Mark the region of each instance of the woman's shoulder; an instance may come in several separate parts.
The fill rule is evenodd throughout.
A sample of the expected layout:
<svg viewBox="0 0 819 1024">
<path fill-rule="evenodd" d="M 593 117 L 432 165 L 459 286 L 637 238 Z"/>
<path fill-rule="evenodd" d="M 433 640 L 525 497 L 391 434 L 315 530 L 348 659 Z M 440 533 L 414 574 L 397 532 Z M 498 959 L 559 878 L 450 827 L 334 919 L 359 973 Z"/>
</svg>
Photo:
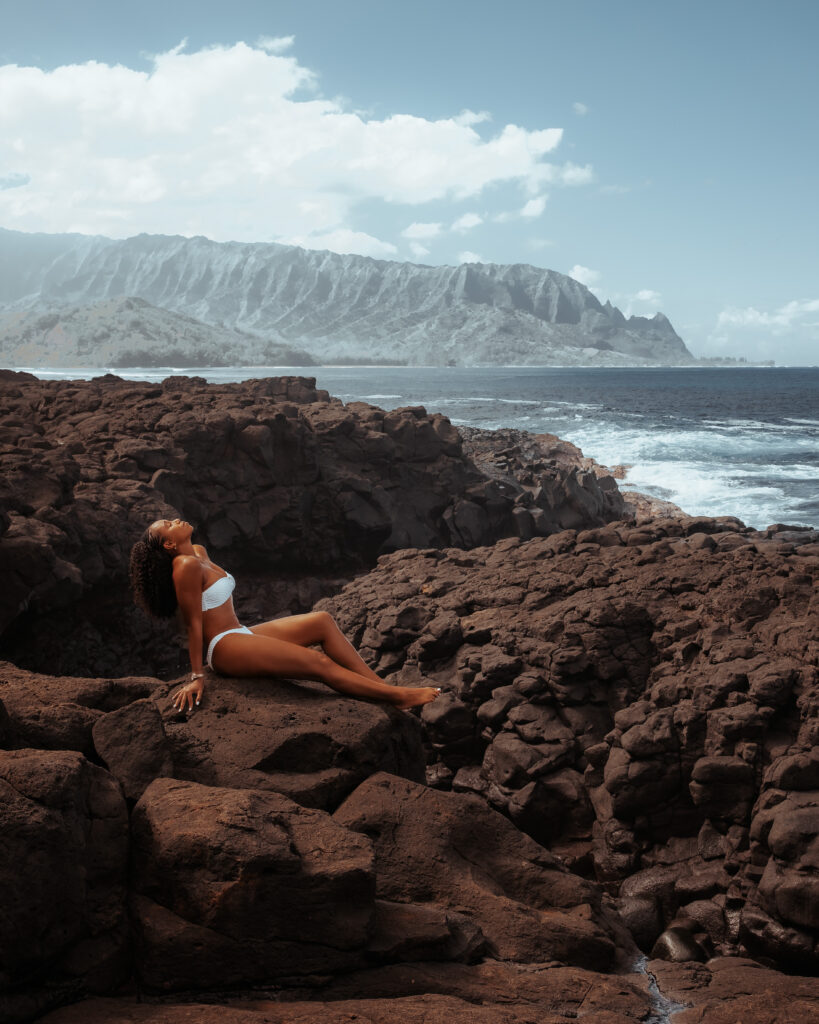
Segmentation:
<svg viewBox="0 0 819 1024">
<path fill-rule="evenodd" d="M 173 565 L 173 576 L 175 581 L 180 580 L 186 580 L 197 577 L 201 579 L 204 569 L 200 560 L 196 555 L 182 555 L 174 558 Z"/>
</svg>

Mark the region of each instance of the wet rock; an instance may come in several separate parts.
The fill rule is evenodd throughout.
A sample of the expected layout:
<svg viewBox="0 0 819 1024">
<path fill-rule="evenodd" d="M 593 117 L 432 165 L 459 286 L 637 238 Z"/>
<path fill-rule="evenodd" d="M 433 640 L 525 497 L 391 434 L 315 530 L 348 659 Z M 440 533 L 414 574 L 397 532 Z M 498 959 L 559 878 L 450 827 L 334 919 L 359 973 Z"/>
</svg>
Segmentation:
<svg viewBox="0 0 819 1024">
<path fill-rule="evenodd" d="M 691 933 L 689 929 L 680 925 L 672 925 L 660 934 L 651 951 L 651 958 L 667 960 L 677 963 L 691 961 L 705 962 L 708 958 L 707 953 Z"/>
<path fill-rule="evenodd" d="M 819 995 L 815 978 L 789 976 L 762 966 L 746 958 L 720 957 L 704 963 L 676 963 L 650 960 L 647 968 L 654 976 L 661 992 L 667 998 L 683 1004 L 673 1019 L 680 1024 L 733 1024 L 737 1021 L 771 1024 L 802 1024 L 815 1018 L 819 1012 Z"/>
<path fill-rule="evenodd" d="M 617 902 L 617 909 L 624 923 L 631 933 L 638 946 L 646 952 L 650 950 L 659 936 L 663 929 L 663 920 L 657 901 L 651 898 L 631 897 L 622 897 Z"/>
</svg>

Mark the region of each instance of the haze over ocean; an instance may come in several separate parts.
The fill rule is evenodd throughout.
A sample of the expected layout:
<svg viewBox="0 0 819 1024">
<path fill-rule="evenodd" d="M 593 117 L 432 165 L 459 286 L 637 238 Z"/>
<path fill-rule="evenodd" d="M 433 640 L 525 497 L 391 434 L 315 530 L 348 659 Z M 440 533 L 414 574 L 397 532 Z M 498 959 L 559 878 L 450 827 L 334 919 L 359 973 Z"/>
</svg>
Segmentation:
<svg viewBox="0 0 819 1024">
<path fill-rule="evenodd" d="M 503 427 L 555 434 L 578 445 L 585 454 L 609 466 L 625 463 L 631 467 L 623 488 L 639 490 L 674 502 L 693 515 L 734 515 L 758 530 L 776 522 L 819 527 L 819 368 L 629 368 L 485 367 L 481 368 L 401 367 L 277 367 L 163 368 L 113 370 L 123 378 L 157 380 L 173 374 L 199 375 L 215 383 L 278 375 L 315 376 L 318 385 L 346 402 L 362 400 L 386 409 L 422 404 L 431 412 L 443 412 L 456 424 L 493 429 Z M 32 370 L 43 379 L 91 378 L 108 370 Z"/>
</svg>

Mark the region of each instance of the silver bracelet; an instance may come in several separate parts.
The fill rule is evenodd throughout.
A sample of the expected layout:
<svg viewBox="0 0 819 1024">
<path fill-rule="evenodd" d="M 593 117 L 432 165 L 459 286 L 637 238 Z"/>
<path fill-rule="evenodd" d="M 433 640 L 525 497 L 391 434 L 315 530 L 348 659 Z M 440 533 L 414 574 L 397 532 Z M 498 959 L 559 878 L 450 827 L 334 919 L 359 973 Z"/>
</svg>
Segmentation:
<svg viewBox="0 0 819 1024">
<path fill-rule="evenodd" d="M 191 681 L 196 680 L 194 679 L 204 678 L 204 672 L 191 672 L 190 677 Z"/>
</svg>

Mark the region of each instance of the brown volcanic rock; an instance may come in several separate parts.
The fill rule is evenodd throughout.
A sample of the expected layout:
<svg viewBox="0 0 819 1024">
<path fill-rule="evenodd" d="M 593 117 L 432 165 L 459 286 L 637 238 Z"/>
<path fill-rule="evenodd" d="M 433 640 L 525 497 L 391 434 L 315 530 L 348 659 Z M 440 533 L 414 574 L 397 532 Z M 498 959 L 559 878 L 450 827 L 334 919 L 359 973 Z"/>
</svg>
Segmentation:
<svg viewBox="0 0 819 1024">
<path fill-rule="evenodd" d="M 379 1024 L 474 1024 L 564 1024 L 567 1019 L 578 1019 L 587 1024 L 635 1024 L 646 1019 L 652 1004 L 644 989 L 645 977 L 634 975 L 605 976 L 589 970 L 538 963 L 524 966 L 488 961 L 475 966 L 455 965 L 432 962 L 345 973 L 319 989 L 285 993 L 284 1001 L 260 999 L 231 1001 L 230 1005 L 145 1005 L 126 1000 L 98 999 L 65 1008 L 42 1018 L 48 1024 L 193 1024 L 220 1024 L 339 1024 L 352 1022 Z"/>
<path fill-rule="evenodd" d="M 334 820 L 371 838 L 375 846 L 377 891 L 382 898 L 404 903 L 425 902 L 458 909 L 478 924 L 494 954 L 504 960 L 528 962 L 548 956 L 559 961 L 606 968 L 614 957 L 614 944 L 608 934 L 597 888 L 566 872 L 550 854 L 474 796 L 443 793 L 381 773 L 364 782 L 335 813 Z"/>
<path fill-rule="evenodd" d="M 0 854 L 2 897 L 0 916 L 0 1019 L 7 1022 L 27 1021 L 45 1009 L 88 993 L 101 993 L 114 989 L 128 974 L 125 894 L 128 832 L 127 810 L 116 780 L 77 753 L 23 749 L 0 752 Z"/>
<path fill-rule="evenodd" d="M 383 769 L 418 781 L 424 778 L 424 758 L 418 719 L 382 704 L 357 701 L 337 694 L 321 683 L 275 679 L 248 680 L 209 676 L 202 704 L 191 715 L 175 714 L 164 706 L 167 733 L 177 776 L 205 784 L 281 792 L 304 805 L 332 810 L 368 776 Z"/>
<path fill-rule="evenodd" d="M 650 960 L 646 968 L 655 978 L 663 996 L 689 1007 L 673 1014 L 674 1024 L 756 1024 L 806 1024 L 819 1018 L 819 984 L 815 978 L 784 975 L 742 958 L 722 957 L 703 964 L 675 964 Z"/>
<path fill-rule="evenodd" d="M 538 1016 L 536 1022 L 529 1007 L 519 1009 L 495 1006 L 476 1006 L 469 1002 L 438 994 L 381 1000 L 346 1000 L 330 1004 L 277 1002 L 247 1007 L 195 1004 L 155 1006 L 115 1000 L 96 1000 L 60 1010 L 42 1019 L 49 1024 L 349 1024 L 447 1024 L 556 1024 L 566 1018 Z M 582 1018 L 590 1024 L 626 1024 L 626 1018 L 603 1018 L 592 1016 Z"/>
<path fill-rule="evenodd" d="M 602 522 L 631 517 L 609 469 L 584 456 L 581 450 L 571 443 L 549 434 L 534 434 L 507 428 L 492 430 L 461 426 L 465 450 L 486 475 L 507 487 L 513 481 L 524 489 L 516 500 L 518 521 L 522 528 L 518 532 L 523 539 L 564 529 L 581 529 L 589 526 L 592 518 Z"/>
<path fill-rule="evenodd" d="M 132 914 L 135 918 L 137 971 L 142 983 L 152 990 L 209 989 L 273 982 L 277 979 L 344 969 L 360 963 L 374 913 L 375 885 L 371 844 L 367 839 L 344 828 L 322 811 L 304 808 L 277 793 L 209 787 L 170 779 L 155 780 L 135 807 L 132 823 Z"/>
<path fill-rule="evenodd" d="M 65 673 L 120 674 L 124 671 L 171 675 L 179 670 L 179 655 L 171 650 L 172 627 L 150 628 L 130 606 L 125 579 L 129 548 L 153 518 L 178 515 L 193 522 L 212 556 L 240 573 L 334 577 L 370 566 L 379 552 L 405 547 L 484 544 L 502 536 L 547 533 L 565 523 L 556 510 L 571 506 L 571 526 L 596 526 L 618 515 L 616 489 L 604 495 L 595 477 L 570 467 L 544 479 L 536 499 L 518 481 L 489 479 L 464 453 L 460 435 L 445 417 L 414 407 L 387 412 L 360 402 L 346 406 L 316 388 L 313 378 L 277 378 L 211 386 L 200 378 L 169 378 L 160 385 L 128 381 L 109 375 L 90 381 L 42 382 L 25 375 L 4 374 L 0 381 L 0 450 L 5 476 L 0 495 L 0 569 L 5 583 L 0 600 L 0 626 L 6 655 L 28 667 Z M 238 614 L 269 618 L 284 607 L 300 610 L 298 595 L 277 587 L 265 598 L 239 586 L 236 594 Z M 40 626 L 45 615 L 51 625 L 46 634 Z"/>
<path fill-rule="evenodd" d="M 173 760 L 160 712 L 153 700 L 143 699 L 134 702 L 121 709 L 105 714 L 93 724 L 92 735 L 95 748 L 108 769 L 119 781 L 127 799 L 137 800 L 154 779 L 173 775 Z"/>
<path fill-rule="evenodd" d="M 70 677 L 29 672 L 8 662 L 0 662 L 0 696 L 7 715 L 6 736 L 0 736 L 0 747 L 33 747 L 52 750 L 75 750 L 90 755 L 95 753 L 93 730 L 96 723 L 108 713 L 124 708 L 132 703 L 157 694 L 164 695 L 169 687 L 156 679 L 143 677 L 99 678 Z"/>
<path fill-rule="evenodd" d="M 620 897 L 628 919 L 646 950 L 680 911 L 691 919 L 695 940 L 723 953 L 748 950 L 810 972 L 819 966 L 819 867 L 815 855 L 819 770 L 813 749 L 819 741 L 818 551 L 812 531 L 750 531 L 735 520 L 684 517 L 631 525 L 621 523 L 524 542 L 512 538 L 478 550 L 401 552 L 382 557 L 376 569 L 324 603 L 373 664 L 399 681 L 434 678 L 449 697 L 438 713 L 426 713 L 430 779 L 436 785 L 477 793 L 537 839 L 586 871 L 591 853 L 597 878 Z M 444 619 L 448 636 L 462 640 L 430 658 Z"/>
<path fill-rule="evenodd" d="M 471 965 L 430 962 L 419 964 L 397 964 L 375 969 L 350 972 L 333 978 L 316 992 L 303 989 L 298 991 L 299 998 L 310 1000 L 319 995 L 333 1005 L 352 999 L 373 1001 L 392 998 L 405 999 L 417 993 L 441 995 L 467 1001 L 474 1006 L 517 1007 L 529 1012 L 533 1024 L 570 1019 L 625 1024 L 633 1020 L 643 1020 L 651 1005 L 644 974 L 603 974 L 587 969 L 540 961 L 524 964 L 485 959 L 482 963 Z"/>
<path fill-rule="evenodd" d="M 173 711 L 169 695 L 178 685 L 148 678 L 90 679 L 41 675 L 0 662 L 0 698 L 5 714 L 0 746 L 76 750 L 103 761 L 130 799 L 137 799 L 153 779 L 169 775 L 205 784 L 278 791 L 305 805 L 332 810 L 363 780 L 377 771 L 389 771 L 420 782 L 425 776 L 420 724 L 414 715 L 396 711 L 387 705 L 344 698 L 320 683 L 274 679 L 235 679 L 208 673 L 203 703 L 190 714 Z"/>
</svg>

